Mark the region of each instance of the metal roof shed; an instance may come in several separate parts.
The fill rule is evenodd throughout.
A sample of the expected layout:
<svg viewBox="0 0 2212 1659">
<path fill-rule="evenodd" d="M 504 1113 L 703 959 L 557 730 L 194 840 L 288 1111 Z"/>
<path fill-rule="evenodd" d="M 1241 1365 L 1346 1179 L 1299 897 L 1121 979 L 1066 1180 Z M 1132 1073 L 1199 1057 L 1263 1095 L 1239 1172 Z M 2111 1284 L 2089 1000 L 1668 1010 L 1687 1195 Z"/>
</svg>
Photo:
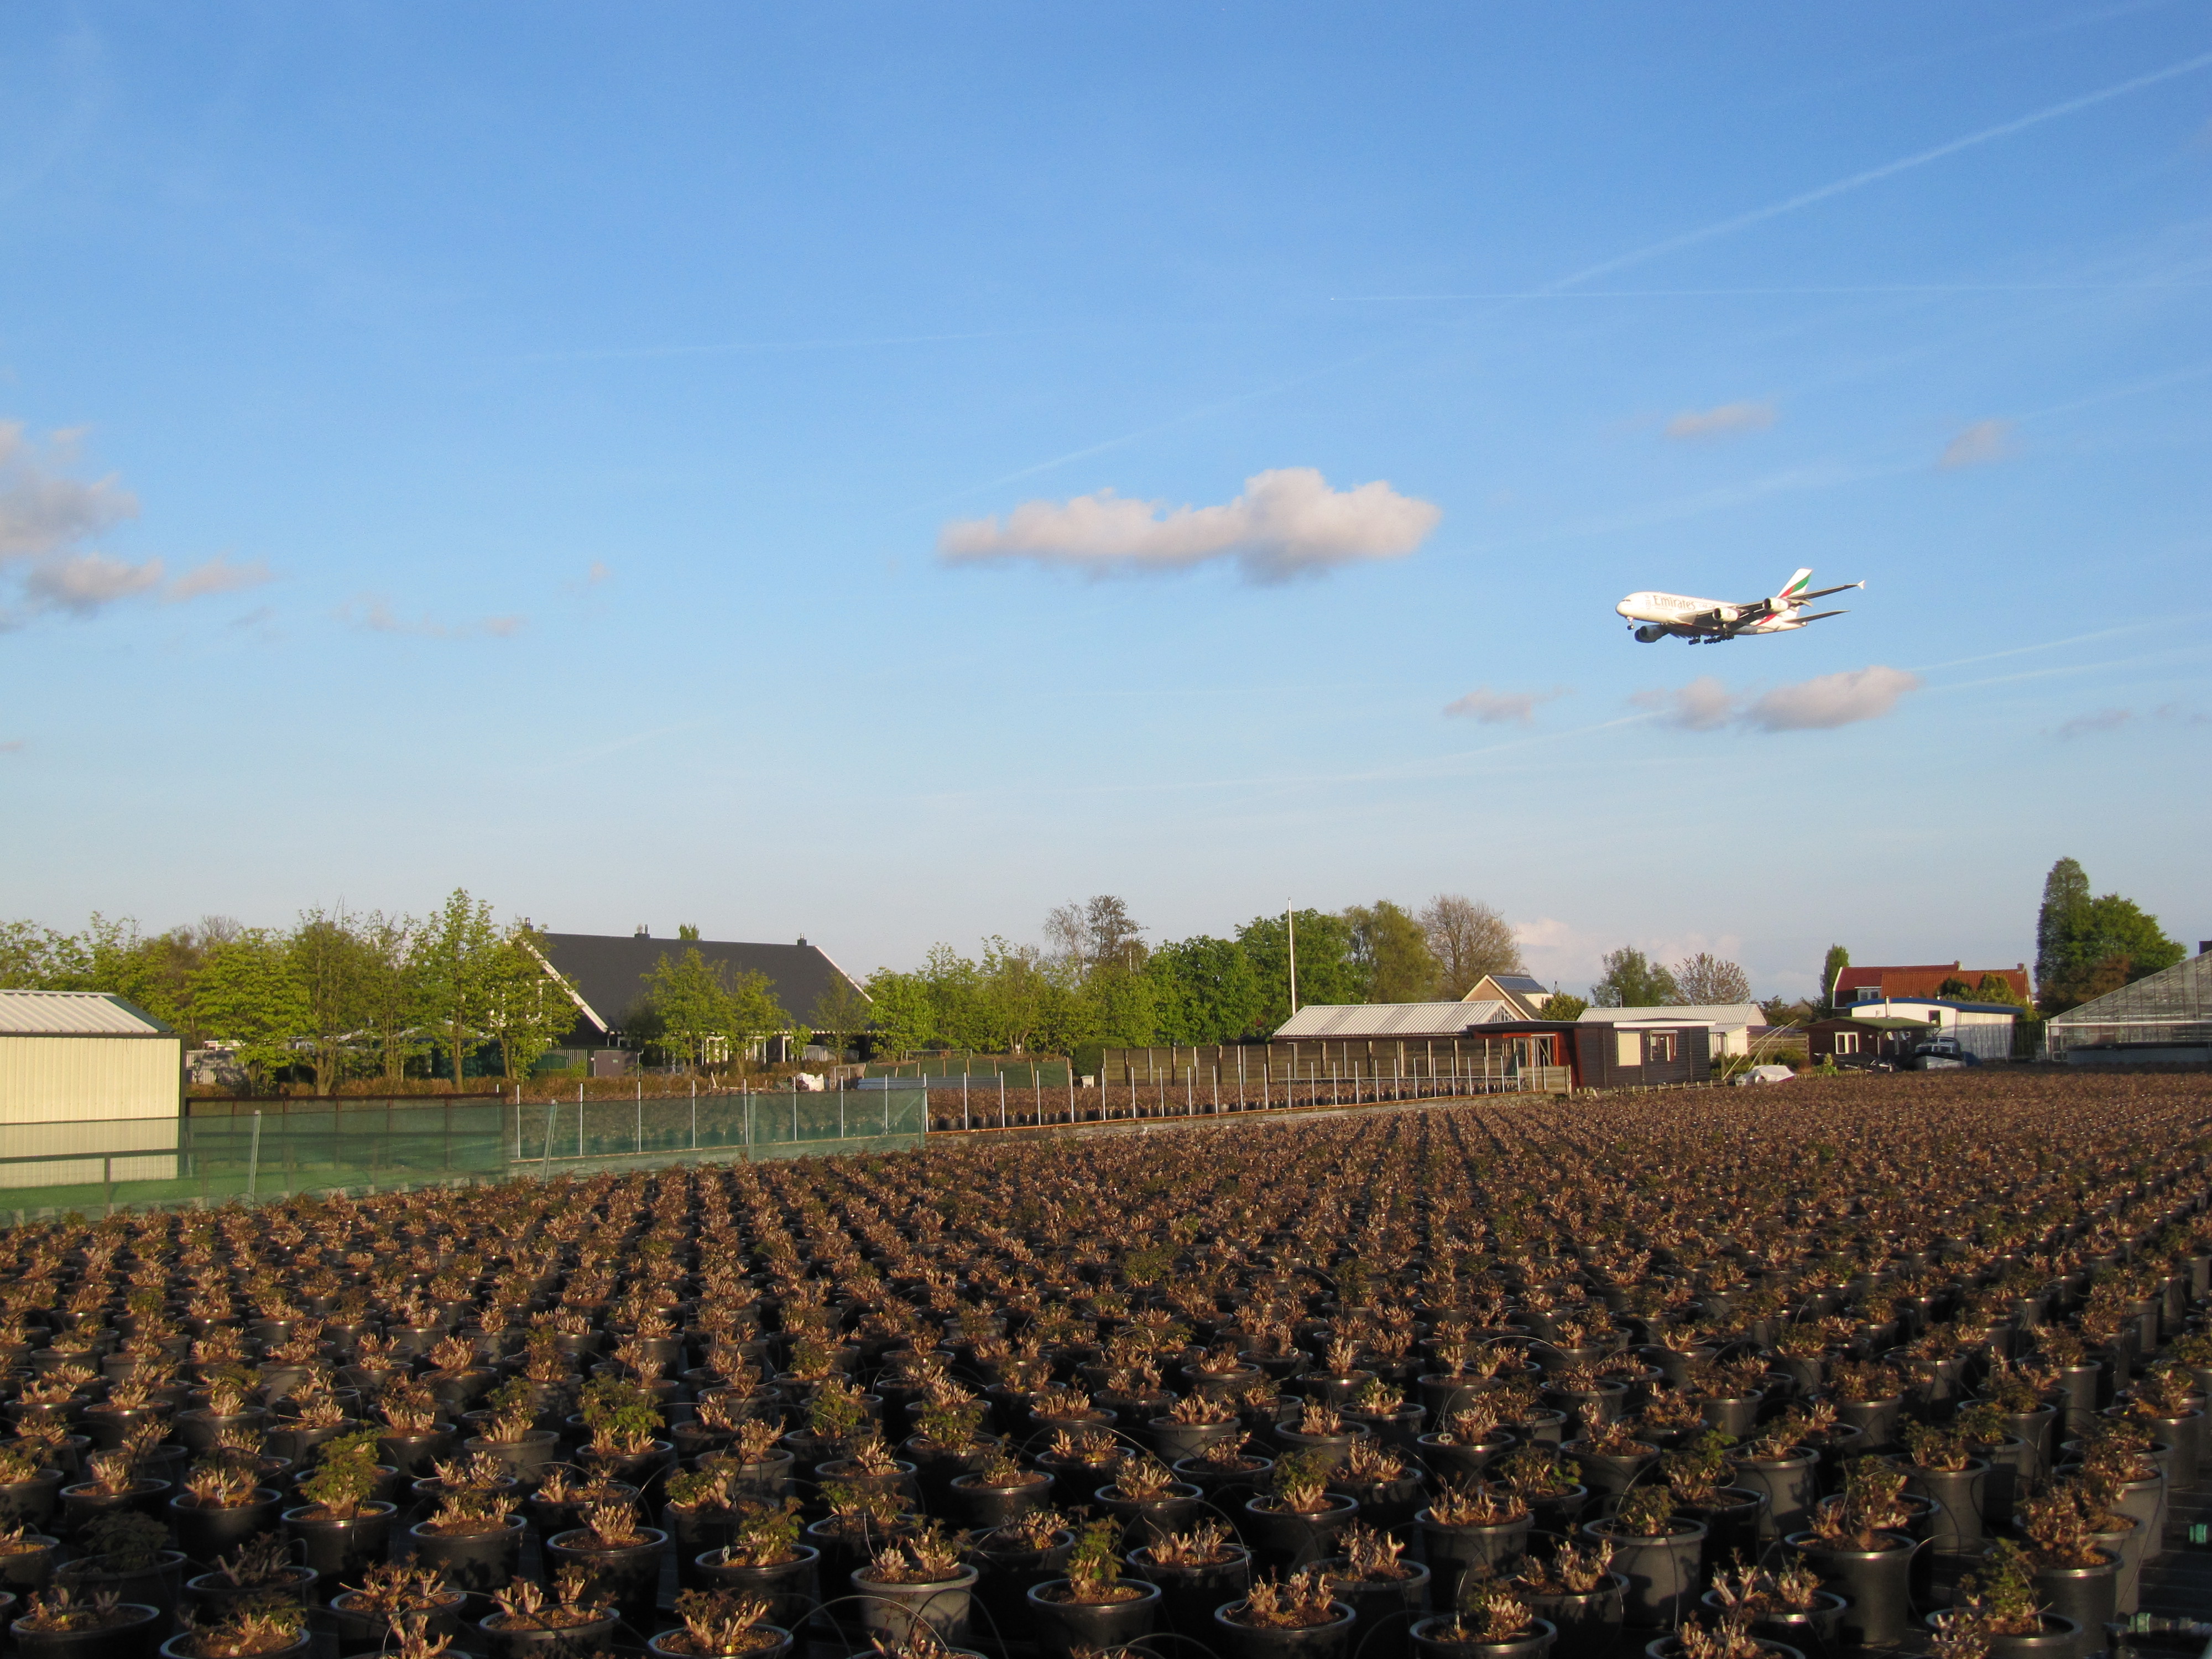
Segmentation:
<svg viewBox="0 0 2212 1659">
<path fill-rule="evenodd" d="M 2212 1062 L 2212 954 L 2201 953 L 2052 1018 L 2045 1026 L 2051 1058 L 2077 1064 L 2202 1064 Z"/>
<path fill-rule="evenodd" d="M 0 989 L 0 1188 L 78 1184 L 103 1181 L 175 1178 L 183 1094 L 182 1036 L 119 997 L 100 993 Z"/>
</svg>

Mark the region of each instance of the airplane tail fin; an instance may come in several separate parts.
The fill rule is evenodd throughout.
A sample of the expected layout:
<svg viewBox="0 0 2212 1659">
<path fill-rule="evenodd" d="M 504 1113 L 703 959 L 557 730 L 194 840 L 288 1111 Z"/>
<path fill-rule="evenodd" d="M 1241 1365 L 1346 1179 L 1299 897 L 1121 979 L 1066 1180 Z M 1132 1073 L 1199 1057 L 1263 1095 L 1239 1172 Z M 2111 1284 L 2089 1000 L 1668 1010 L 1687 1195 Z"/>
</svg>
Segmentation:
<svg viewBox="0 0 2212 1659">
<path fill-rule="evenodd" d="M 1776 596 L 1774 601 L 1778 607 L 1795 604 L 1799 596 L 1809 585 L 1813 572 L 1810 568 L 1799 568 Z"/>
</svg>

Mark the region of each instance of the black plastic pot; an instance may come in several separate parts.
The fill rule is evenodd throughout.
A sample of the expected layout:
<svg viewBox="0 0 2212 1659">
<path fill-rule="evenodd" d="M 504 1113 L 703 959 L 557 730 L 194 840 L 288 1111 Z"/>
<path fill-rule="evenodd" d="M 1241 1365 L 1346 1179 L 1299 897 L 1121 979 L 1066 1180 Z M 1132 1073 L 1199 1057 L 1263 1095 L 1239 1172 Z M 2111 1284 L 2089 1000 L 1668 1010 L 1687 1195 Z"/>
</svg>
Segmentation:
<svg viewBox="0 0 2212 1659">
<path fill-rule="evenodd" d="M 1843 1620 L 1847 1606 L 1846 1599 L 1832 1591 L 1815 1591 L 1816 1607 L 1804 1612 L 1775 1608 L 1753 1616 L 1749 1628 L 1754 1636 L 1784 1644 L 1815 1659 L 1840 1654 L 1844 1644 Z M 1727 1608 L 1714 1592 L 1708 1590 L 1700 1600 L 1710 1618 L 1717 1620 L 1726 1615 Z"/>
<path fill-rule="evenodd" d="M 616 1636 L 622 1619 L 611 1610 L 600 1618 L 582 1625 L 553 1629 L 495 1628 L 494 1620 L 477 1620 L 476 1627 L 483 1636 L 489 1659 L 599 1659 L 616 1651 Z"/>
<path fill-rule="evenodd" d="M 1516 1442 L 1511 1435 L 1500 1432 L 1492 1438 L 1473 1445 L 1443 1443 L 1435 1432 L 1418 1436 L 1413 1454 L 1438 1480 L 1463 1482 L 1480 1479 L 1491 1462 L 1512 1449 Z"/>
<path fill-rule="evenodd" d="M 63 1486 L 60 1491 L 60 1510 L 57 1529 L 63 1537 L 79 1539 L 91 1525 L 107 1516 L 131 1512 L 163 1519 L 172 1487 L 164 1480 L 140 1480 L 133 1482 L 125 1492 L 110 1495 L 93 1492 L 88 1486 Z"/>
<path fill-rule="evenodd" d="M 746 1659 L 783 1659 L 791 1652 L 793 1644 L 793 1635 L 788 1631 L 762 1625 L 754 1627 L 756 1632 L 769 1635 L 778 1638 L 768 1644 L 747 1650 Z M 682 1634 L 678 1630 L 651 1637 L 645 1650 L 657 1659 L 692 1659 L 691 1649 L 676 1644 Z"/>
<path fill-rule="evenodd" d="M 1623 1626 L 1631 1629 L 1672 1628 L 1692 1607 L 1700 1587 L 1699 1561 L 1707 1531 L 1702 1522 L 1676 1519 L 1665 1537 L 1644 1537 L 1621 1532 L 1611 1520 L 1588 1522 L 1583 1530 L 1613 1545 L 1613 1569 L 1629 1581 L 1623 1597 Z"/>
<path fill-rule="evenodd" d="M 1272 1498 L 1249 1498 L 1239 1511 L 1237 1530 L 1266 1565 L 1292 1571 L 1336 1553 L 1334 1540 L 1357 1515 L 1357 1500 L 1334 1492 L 1326 1494 L 1323 1509 L 1306 1514 L 1277 1509 Z"/>
<path fill-rule="evenodd" d="M 769 1603 L 769 1621 L 787 1631 L 798 1631 L 819 1601 L 817 1570 L 821 1553 L 811 1546 L 799 1545 L 795 1559 L 766 1565 L 746 1565 L 716 1561 L 717 1550 L 697 1556 L 692 1564 L 696 1578 L 702 1588 L 728 1590 L 746 1597 L 762 1599 Z"/>
<path fill-rule="evenodd" d="M 308 1505 L 283 1511 L 280 1519 L 284 1534 L 301 1545 L 301 1560 L 327 1580 L 338 1583 L 356 1583 L 366 1566 L 383 1560 L 397 1509 L 390 1503 L 371 1500 L 357 1516 L 337 1519 L 313 1517 Z"/>
<path fill-rule="evenodd" d="M 187 1632 L 169 1638 L 162 1643 L 157 1650 L 161 1659 L 200 1659 L 204 1651 L 198 1632 Z M 283 1647 L 266 1650 L 266 1659 L 295 1659 L 312 1652 L 315 1637 L 303 1628 L 290 1644 Z"/>
<path fill-rule="evenodd" d="M 1204 1644 L 1212 1638 L 1213 1611 L 1220 1606 L 1243 1598 L 1251 1579 L 1251 1553 L 1238 1545 L 1224 1545 L 1226 1559 L 1218 1562 L 1188 1566 L 1162 1564 L 1153 1559 L 1149 1548 L 1132 1551 L 1128 1559 L 1130 1570 L 1161 1590 L 1161 1620 L 1170 1632 Z"/>
<path fill-rule="evenodd" d="M 1680 1512 L 1703 1523 L 1707 1530 L 1700 1560 L 1705 1574 L 1727 1566 L 1739 1554 L 1746 1560 L 1757 1560 L 1767 1506 L 1766 1494 L 1762 1491 L 1732 1486 L 1718 1489 L 1719 1502 L 1710 1504 L 1683 1503 Z"/>
<path fill-rule="evenodd" d="M 986 1486 L 979 1474 L 967 1473 L 954 1477 L 949 1485 L 953 1508 L 971 1528 L 986 1530 L 1005 1524 L 1021 1513 L 1043 1504 L 1053 1489 L 1049 1477 L 1008 1486 Z"/>
<path fill-rule="evenodd" d="M 1165 1497 L 1152 1499 L 1135 1499 L 1122 1496 L 1117 1486 L 1109 1485 L 1097 1488 L 1094 1495 L 1096 1506 L 1117 1520 L 1123 1527 L 1122 1540 L 1126 1546 L 1149 1545 L 1189 1526 L 1202 1503 L 1202 1494 L 1197 1486 L 1178 1483 Z"/>
<path fill-rule="evenodd" d="M 38 1470 L 30 1480 L 0 1485 L 0 1523 L 10 1526 L 23 1525 L 42 1532 L 58 1512 L 58 1496 L 65 1478 L 63 1469 L 48 1468 Z"/>
<path fill-rule="evenodd" d="M 1624 1493 L 1642 1474 L 1657 1462 L 1659 1452 L 1656 1447 L 1648 1447 L 1632 1454 L 1614 1454 L 1590 1451 L 1583 1442 L 1568 1442 L 1560 1448 L 1564 1455 L 1572 1458 L 1579 1468 L 1582 1483 L 1601 1498 Z"/>
<path fill-rule="evenodd" d="M 1678 1638 L 1669 1635 L 1648 1643 L 1644 1649 L 1645 1659 L 1682 1659 L 1683 1650 Z M 1795 1647 L 1774 1639 L 1753 1637 L 1761 1651 L 1773 1659 L 1806 1659 L 1806 1656 Z"/>
<path fill-rule="evenodd" d="M 33 1546 L 0 1555 L 0 1588 L 25 1597 L 45 1589 L 57 1567 L 61 1540 L 38 1532 L 26 1532 L 18 1543 Z"/>
<path fill-rule="evenodd" d="M 1554 1659 L 1613 1659 L 1624 1625 L 1624 1607 L 1629 1581 L 1618 1573 L 1610 1575 L 1607 1583 L 1592 1591 L 1553 1595 L 1522 1591 L 1522 1598 L 1534 1614 L 1548 1623 L 1558 1635 Z"/>
<path fill-rule="evenodd" d="M 2070 1652 L 2071 1659 L 2081 1659 L 2105 1648 L 2104 1626 L 2116 1617 L 2119 1565 L 2116 1557 L 2109 1557 L 2096 1565 L 2078 1567 L 2049 1566 L 2035 1568 L 2033 1577 L 2036 1596 L 2047 1614 L 2070 1620 L 2079 1629 Z"/>
<path fill-rule="evenodd" d="M 464 1442 L 464 1449 L 470 1453 L 484 1452 L 493 1456 L 506 1472 L 525 1488 L 533 1489 L 544 1480 L 548 1468 L 557 1460 L 559 1437 L 554 1431 L 543 1429 L 531 1431 L 520 1442 L 494 1441 L 476 1436 Z"/>
<path fill-rule="evenodd" d="M 392 1651 L 397 1642 L 388 1614 L 359 1607 L 355 1592 L 340 1592 L 320 1617 L 327 1620 L 334 1634 L 341 1659 Z M 428 1632 L 433 1638 L 460 1636 L 466 1597 L 459 1591 L 447 1591 L 443 1605 L 423 1612 Z"/>
<path fill-rule="evenodd" d="M 1843 1620 L 1843 1637 L 1847 1644 L 1890 1645 L 1900 1639 L 1908 1621 L 1910 1579 L 1915 1553 L 1911 1540 L 1899 1533 L 1881 1534 L 1886 1547 L 1868 1551 L 1828 1547 L 1809 1532 L 1789 1536 L 1785 1546 L 1802 1552 L 1812 1571 L 1850 1602 Z"/>
<path fill-rule="evenodd" d="M 975 1567 L 963 1567 L 952 1578 L 928 1583 L 896 1583 L 876 1582 L 871 1576 L 872 1568 L 860 1569 L 848 1575 L 849 1595 L 857 1599 L 856 1618 L 859 1629 L 872 1640 L 893 1648 L 908 1641 L 917 1626 L 927 1626 L 949 1645 L 960 1646 L 969 1640 L 975 1589 L 980 1576 Z"/>
<path fill-rule="evenodd" d="M 163 1638 L 162 1626 L 168 1616 L 157 1607 L 126 1602 L 118 1607 L 118 1622 L 90 1631 L 39 1632 L 23 1630 L 20 1618 L 9 1626 L 16 1659 L 153 1659 Z"/>
<path fill-rule="evenodd" d="M 1453 1626 L 1453 1614 L 1442 1614 L 1414 1623 L 1409 1633 L 1411 1649 L 1419 1659 L 1543 1659 L 1554 1652 L 1560 1636 L 1550 1621 L 1540 1617 L 1534 1619 L 1529 1630 L 1516 1638 L 1499 1641 L 1455 1641 L 1441 1634 Z M 1570 1650 L 1558 1644 L 1555 1650 L 1564 1659 Z"/>
<path fill-rule="evenodd" d="M 2070 1659 L 2076 1653 L 2082 1633 L 2081 1626 L 2069 1618 L 2046 1613 L 2042 1619 L 2044 1628 L 2039 1634 L 1992 1635 L 1989 1637 L 1989 1659 Z M 1924 1620 L 1930 1631 L 1939 1630 L 1945 1614 L 1939 1611 L 1928 1613 Z"/>
<path fill-rule="evenodd" d="M 378 1435 L 381 1462 L 397 1470 L 401 1478 L 409 1481 L 434 1474 L 435 1462 L 450 1456 L 456 1436 L 451 1424 L 437 1424 L 427 1431 L 384 1431 Z"/>
<path fill-rule="evenodd" d="M 580 1565 L 595 1575 L 599 1594 L 603 1594 L 627 1621 L 640 1629 L 650 1629 L 654 1618 L 662 1557 L 666 1548 L 666 1534 L 656 1528 L 640 1528 L 645 1541 L 613 1549 L 578 1547 L 592 1535 L 581 1528 L 553 1537 L 543 1547 L 549 1573 L 571 1563 Z"/>
<path fill-rule="evenodd" d="M 189 1492 L 170 1498 L 166 1507 L 179 1549 L 194 1562 L 211 1564 L 261 1533 L 274 1530 L 283 1500 L 275 1490 L 256 1489 L 249 1504 L 227 1508 L 204 1505 Z"/>
<path fill-rule="evenodd" d="M 1066 1579 L 1054 1579 L 1032 1588 L 1025 1594 L 1036 1651 L 1046 1659 L 1072 1659 L 1079 1650 L 1116 1650 L 1152 1633 L 1161 1608 L 1161 1592 L 1155 1584 L 1124 1577 L 1118 1583 L 1138 1593 L 1122 1600 L 1104 1603 L 1078 1603 L 1058 1599 L 1068 1585 Z"/>
<path fill-rule="evenodd" d="M 216 1571 L 189 1579 L 185 1585 L 185 1595 L 197 1619 L 203 1624 L 218 1622 L 240 1602 L 273 1600 L 301 1607 L 312 1605 L 313 1587 L 320 1581 L 313 1570 L 303 1567 L 283 1568 L 284 1578 L 274 1584 L 238 1585 Z"/>
<path fill-rule="evenodd" d="M 507 1585 L 517 1575 L 526 1525 L 521 1516 L 509 1515 L 498 1532 L 470 1534 L 447 1534 L 430 1530 L 430 1523 L 419 1523 L 408 1529 L 408 1540 L 424 1565 L 441 1569 L 450 1585 L 479 1597 Z"/>
<path fill-rule="evenodd" d="M 1906 1462 L 1899 1465 L 1906 1480 L 1907 1490 L 1930 1500 L 1936 1507 L 1924 1538 L 1929 1547 L 1940 1553 L 1953 1554 L 1978 1552 L 1983 1541 L 1983 1515 L 1988 1464 L 1974 1458 L 1964 1471 L 1930 1470 Z"/>
<path fill-rule="evenodd" d="M 1230 1616 L 1233 1607 L 1218 1608 L 1215 1613 L 1212 1647 L 1226 1659 L 1344 1659 L 1351 1650 L 1357 1616 L 1353 1609 L 1339 1603 L 1331 1611 L 1340 1615 L 1324 1626 L 1288 1629 L 1260 1627 L 1240 1623 Z"/>
<path fill-rule="evenodd" d="M 1352 1608 L 1357 1616 L 1359 1659 L 1406 1659 L 1410 1651 L 1409 1632 L 1414 1625 L 1426 1618 L 1431 1607 L 1430 1568 L 1415 1562 L 1401 1562 L 1406 1576 L 1395 1580 L 1370 1580 L 1349 1577 L 1349 1562 L 1340 1558 L 1325 1564 L 1323 1569 L 1329 1576 L 1333 1597 L 1337 1602 Z"/>
<path fill-rule="evenodd" d="M 1761 1542 L 1771 1542 L 1807 1528 L 1817 1495 L 1817 1455 L 1807 1449 L 1780 1459 L 1735 1459 L 1734 1485 L 1743 1489 L 1765 1492 L 1769 1501 L 1759 1521 Z"/>
<path fill-rule="evenodd" d="M 1578 1522 L 1589 1504 L 1590 1494 L 1587 1487 L 1578 1484 L 1565 1493 L 1528 1497 L 1533 1528 L 1539 1530 L 1565 1534 Z"/>
<path fill-rule="evenodd" d="M 1428 1563 L 1434 1576 L 1432 1597 L 1438 1607 L 1449 1610 L 1458 1605 L 1461 1582 L 1471 1571 L 1480 1577 L 1507 1577 L 1527 1551 L 1534 1522 L 1530 1515 L 1490 1525 L 1449 1526 L 1437 1522 L 1425 1508 L 1415 1516 Z"/>
<path fill-rule="evenodd" d="M 1221 1440 L 1238 1438 L 1246 1431 L 1242 1423 L 1234 1418 L 1221 1423 L 1179 1423 L 1168 1417 L 1155 1417 L 1146 1423 L 1144 1432 L 1155 1455 L 1163 1462 L 1171 1464 L 1179 1459 L 1200 1457 L 1207 1448 Z"/>
</svg>

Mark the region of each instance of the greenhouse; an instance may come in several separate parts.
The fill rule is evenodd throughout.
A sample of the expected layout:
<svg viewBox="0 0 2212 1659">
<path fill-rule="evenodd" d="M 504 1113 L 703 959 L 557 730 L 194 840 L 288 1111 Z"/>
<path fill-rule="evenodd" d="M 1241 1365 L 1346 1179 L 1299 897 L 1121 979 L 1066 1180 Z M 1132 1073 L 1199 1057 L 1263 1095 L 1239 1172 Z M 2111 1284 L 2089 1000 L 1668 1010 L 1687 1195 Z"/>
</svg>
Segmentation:
<svg viewBox="0 0 2212 1659">
<path fill-rule="evenodd" d="M 2053 1018 L 2047 1026 L 2050 1058 L 2077 1063 L 2181 1064 L 2212 1062 L 2212 955 L 2199 954 Z"/>
</svg>

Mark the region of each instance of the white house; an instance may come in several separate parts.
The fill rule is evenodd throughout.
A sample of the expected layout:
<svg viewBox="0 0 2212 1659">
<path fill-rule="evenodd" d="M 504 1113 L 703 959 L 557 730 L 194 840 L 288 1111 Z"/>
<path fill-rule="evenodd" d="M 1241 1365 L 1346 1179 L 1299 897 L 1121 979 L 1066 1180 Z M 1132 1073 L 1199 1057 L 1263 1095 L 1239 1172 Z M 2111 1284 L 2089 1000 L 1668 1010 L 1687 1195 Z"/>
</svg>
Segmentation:
<svg viewBox="0 0 2212 1659">
<path fill-rule="evenodd" d="M 1901 1018 L 1926 1021 L 1931 1034 L 1955 1039 L 1962 1049 L 1984 1060 L 2008 1060 L 2013 1053 L 2014 1028 L 2021 1010 L 2010 1004 L 1969 1002 L 1920 997 L 1862 997 L 1848 1006 L 1850 1018 Z"/>
<path fill-rule="evenodd" d="M 0 1188 L 87 1184 L 100 1181 L 175 1179 L 183 1107 L 182 1037 L 123 999 L 105 994 L 0 989 Z"/>
</svg>

